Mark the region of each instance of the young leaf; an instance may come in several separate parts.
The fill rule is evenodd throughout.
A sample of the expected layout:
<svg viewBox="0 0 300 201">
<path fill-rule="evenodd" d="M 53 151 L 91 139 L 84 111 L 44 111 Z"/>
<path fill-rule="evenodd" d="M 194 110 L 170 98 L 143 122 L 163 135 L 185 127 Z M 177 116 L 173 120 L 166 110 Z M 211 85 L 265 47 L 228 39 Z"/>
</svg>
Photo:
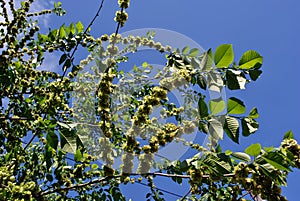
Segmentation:
<svg viewBox="0 0 300 201">
<path fill-rule="evenodd" d="M 74 24 L 75 23 L 71 23 L 69 28 L 70 30 L 70 32 L 73 36 L 76 32 L 76 30 Z"/>
<path fill-rule="evenodd" d="M 215 115 L 221 112 L 225 109 L 225 102 L 221 99 L 213 99 L 215 100 L 210 100 L 209 103 L 209 107 L 212 115 Z"/>
<path fill-rule="evenodd" d="M 285 139 L 294 139 L 294 136 L 291 130 L 289 130 L 289 131 L 285 133 L 284 138 Z"/>
<path fill-rule="evenodd" d="M 248 50 L 250 51 L 246 51 L 242 56 L 239 62 L 239 68 L 242 69 L 250 69 L 256 67 L 258 66 L 256 65 L 261 65 L 263 61 L 263 57 L 257 52 L 253 50 Z"/>
<path fill-rule="evenodd" d="M 252 109 L 251 110 L 248 117 L 253 118 L 258 118 L 259 116 L 258 112 L 256 107 L 255 107 Z"/>
<path fill-rule="evenodd" d="M 61 39 L 66 38 L 66 34 L 64 25 L 62 25 L 59 30 L 59 35 Z"/>
<path fill-rule="evenodd" d="M 245 153 L 246 153 L 252 156 L 256 156 L 255 157 L 259 155 L 261 151 L 261 146 L 258 142 L 257 144 L 253 144 L 248 147 L 245 149 Z"/>
<path fill-rule="evenodd" d="M 189 53 L 188 56 L 191 57 L 196 57 L 200 51 L 200 50 L 196 48 L 192 48 Z"/>
<path fill-rule="evenodd" d="M 82 23 L 80 22 L 82 21 L 78 21 L 75 26 L 76 26 L 76 28 L 78 33 L 82 33 L 84 31 L 84 27 Z"/>
<path fill-rule="evenodd" d="M 233 51 L 232 46 L 231 44 L 225 44 L 218 46 L 214 55 L 214 61 L 216 66 L 222 68 L 226 68 L 232 63 L 234 59 L 234 55 Z"/>
<path fill-rule="evenodd" d="M 234 142 L 239 143 L 239 123 L 237 119 L 233 117 L 229 116 L 225 116 L 225 119 L 224 130 L 229 138 L 233 140 Z"/>
<path fill-rule="evenodd" d="M 234 152 L 230 155 L 237 159 L 242 161 L 249 162 L 251 161 L 251 157 L 247 154 L 242 152 Z"/>
<path fill-rule="evenodd" d="M 187 46 L 182 49 L 182 54 L 185 54 L 183 55 L 187 54 L 190 48 L 191 47 Z"/>
<path fill-rule="evenodd" d="M 77 148 L 75 155 L 74 156 L 74 160 L 77 162 L 82 162 L 82 160 L 83 156 L 80 150 L 78 149 Z"/>
<path fill-rule="evenodd" d="M 244 103 L 240 100 L 234 97 L 233 97 L 229 98 L 229 99 L 227 103 L 227 113 L 230 114 L 241 114 L 245 113 L 246 109 Z"/>
</svg>

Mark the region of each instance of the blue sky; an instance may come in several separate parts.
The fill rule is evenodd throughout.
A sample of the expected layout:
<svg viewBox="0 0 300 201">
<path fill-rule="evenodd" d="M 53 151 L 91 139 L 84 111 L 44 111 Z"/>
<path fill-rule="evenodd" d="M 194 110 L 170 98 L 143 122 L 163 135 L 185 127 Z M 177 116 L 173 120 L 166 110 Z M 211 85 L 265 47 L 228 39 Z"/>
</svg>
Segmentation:
<svg viewBox="0 0 300 201">
<path fill-rule="evenodd" d="M 205 49 L 211 48 L 215 49 L 219 45 L 225 43 L 233 44 L 237 61 L 243 52 L 249 49 L 257 50 L 264 58 L 263 73 L 260 79 L 248 85 L 246 90 L 241 92 L 228 92 L 226 97 L 236 96 L 244 101 L 248 109 L 257 106 L 260 114 L 259 122 L 261 127 L 256 134 L 249 137 L 240 139 L 240 146 L 226 141 L 222 143 L 225 149 L 242 150 L 250 144 L 259 142 L 264 146 L 279 145 L 284 133 L 291 129 L 294 133 L 296 140 L 300 143 L 300 108 L 299 104 L 300 94 L 299 84 L 300 66 L 299 60 L 300 48 L 300 2 L 296 0 L 253 0 L 249 1 L 231 0 L 226 1 L 218 0 L 201 1 L 197 0 L 184 1 L 174 0 L 161 0 L 141 1 L 132 1 L 128 10 L 129 19 L 124 28 L 120 29 L 120 33 L 141 28 L 160 28 L 172 30 L 188 36 L 199 44 Z M 63 5 L 67 10 L 67 15 L 61 18 L 51 17 L 48 26 L 58 26 L 62 23 L 68 23 L 80 20 L 87 25 L 98 8 L 99 0 L 89 0 L 84 2 L 68 1 L 62 1 Z M 114 14 L 117 9 L 116 1 L 106 1 L 102 12 L 93 27 L 92 33 L 96 36 L 106 33 L 114 32 L 116 25 L 113 20 Z M 288 187 L 283 191 L 289 200 L 294 201 L 298 200 L 297 190 L 300 183 L 300 170 L 295 170 L 288 178 Z M 172 186 L 168 187 L 168 182 L 162 181 L 164 188 L 182 194 L 186 191 Z M 139 187 L 129 188 L 130 192 L 135 194 L 143 188 Z M 79 54 L 77 58 L 86 58 L 85 54 Z"/>
</svg>

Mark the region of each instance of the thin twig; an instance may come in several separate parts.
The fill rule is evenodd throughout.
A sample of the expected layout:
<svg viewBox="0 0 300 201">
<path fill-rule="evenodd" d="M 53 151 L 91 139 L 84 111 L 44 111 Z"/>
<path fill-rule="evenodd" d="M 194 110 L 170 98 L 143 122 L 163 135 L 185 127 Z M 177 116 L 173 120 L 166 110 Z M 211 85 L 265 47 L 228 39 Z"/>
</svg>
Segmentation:
<svg viewBox="0 0 300 201">
<path fill-rule="evenodd" d="M 86 34 L 95 21 L 96 19 L 99 15 L 103 7 L 104 1 L 106 0 L 102 0 L 100 4 L 96 13 L 93 18 L 90 22 L 88 26 L 86 28 L 83 34 L 84 35 Z M 77 43 L 69 59 L 72 60 L 74 56 L 76 51 L 77 51 L 79 44 L 80 43 Z M 61 80 L 63 80 L 63 78 L 65 75 L 67 71 L 67 68 L 65 68 L 62 76 Z"/>
</svg>

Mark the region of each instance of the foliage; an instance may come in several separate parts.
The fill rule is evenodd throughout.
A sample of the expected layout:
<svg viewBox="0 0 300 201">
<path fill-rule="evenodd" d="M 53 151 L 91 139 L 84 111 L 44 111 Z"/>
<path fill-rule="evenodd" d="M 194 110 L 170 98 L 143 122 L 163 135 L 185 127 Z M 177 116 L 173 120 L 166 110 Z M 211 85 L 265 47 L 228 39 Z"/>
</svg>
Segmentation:
<svg viewBox="0 0 300 201">
<path fill-rule="evenodd" d="M 90 30 L 103 5 L 103 0 L 95 17 L 85 29 L 81 21 L 44 32 L 40 30 L 36 16 L 53 13 L 60 16 L 65 14 L 60 2 L 54 3 L 53 10 L 45 10 L 35 13 L 29 11 L 34 0 L 22 1 L 20 7 L 15 7 L 13 0 L 6 1 L 1 0 L 1 15 L 4 20 L 0 22 L 0 178 L 0 200 L 126 200 L 120 188 L 121 184 L 147 181 L 150 191 L 145 197 L 148 200 L 164 200 L 162 191 L 155 187 L 153 177 L 170 177 L 176 183 L 181 184 L 185 179 L 189 181 L 190 191 L 180 200 L 244 200 L 248 195 L 253 201 L 258 197 L 269 200 L 287 200 L 281 194 L 280 186 L 286 185 L 286 178 L 292 168 L 300 168 L 300 146 L 294 139 L 291 131 L 286 133 L 279 148 L 269 147 L 262 148 L 260 144 L 253 144 L 242 152 L 222 151 L 218 143 L 223 137 L 223 130 L 233 142 L 239 143 L 239 135 L 248 136 L 254 134 L 258 129 L 258 111 L 255 107 L 246 115 L 246 105 L 239 98 L 231 97 L 226 101 L 219 97 L 208 101 L 204 94 L 208 91 L 220 91 L 226 88 L 230 90 L 242 90 L 250 82 L 257 80 L 261 74 L 262 56 L 252 49 L 244 53 L 238 63 L 234 62 L 234 54 L 232 45 L 224 44 L 213 50 L 202 52 L 194 48 L 186 47 L 181 50 L 162 45 L 153 39 L 154 34 L 150 32 L 145 36 L 122 36 L 117 32 L 125 23 L 128 18 L 126 10 L 129 6 L 129 0 L 118 0 L 120 10 L 116 12 L 117 29 L 115 33 L 95 38 L 90 34 Z M 186 144 L 199 152 L 192 157 L 184 160 L 167 161 L 163 164 L 155 164 L 153 158 L 160 148 L 196 130 L 200 131 L 199 135 L 209 134 L 210 144 L 203 147 L 196 142 Z M 144 77 L 151 72 L 153 67 L 145 61 L 141 67 L 133 66 L 132 73 L 125 73 L 120 67 L 129 59 L 125 54 L 138 51 L 140 46 L 146 46 L 166 55 L 166 67 L 154 76 L 159 80 L 158 86 Z M 62 69 L 61 73 L 39 69 L 48 54 L 60 54 L 58 62 Z M 187 97 L 184 104 L 179 106 L 173 103 L 169 95 L 172 90 L 178 90 Z M 75 58 L 75 54 L 79 48 L 87 49 L 92 55 L 77 64 Z M 161 123 L 150 114 L 158 108 L 162 118 L 173 118 L 173 122 Z M 122 156 L 120 169 L 113 166 L 115 156 Z M 92 74 L 81 73 L 82 68 L 90 65 Z M 133 158 L 138 160 L 139 164 L 136 173 L 133 169 Z M 122 90 L 133 91 L 132 95 L 120 96 Z M 124 88 L 114 85 L 115 80 L 122 81 Z M 151 167 L 159 168 L 159 171 L 151 171 Z M 77 103 L 72 105 L 71 98 Z M 193 108 L 192 103 L 196 103 L 197 107 Z M 142 144 L 137 138 L 144 139 Z M 143 81 L 135 84 L 136 80 Z M 8 8 L 12 14 L 10 18 Z"/>
</svg>

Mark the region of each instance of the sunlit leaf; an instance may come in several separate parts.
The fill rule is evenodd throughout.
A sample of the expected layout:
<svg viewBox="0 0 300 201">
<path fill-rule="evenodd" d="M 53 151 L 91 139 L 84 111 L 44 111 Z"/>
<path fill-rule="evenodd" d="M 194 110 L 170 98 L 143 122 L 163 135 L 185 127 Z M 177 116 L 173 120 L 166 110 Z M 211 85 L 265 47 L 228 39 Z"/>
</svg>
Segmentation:
<svg viewBox="0 0 300 201">
<path fill-rule="evenodd" d="M 294 139 L 294 136 L 291 130 L 290 130 L 284 134 L 284 139 Z"/>
<path fill-rule="evenodd" d="M 234 59 L 234 55 L 233 51 L 232 46 L 231 44 L 224 44 L 217 47 L 217 48 L 214 55 L 214 60 L 215 64 L 217 67 L 226 68 L 232 63 Z"/>
<path fill-rule="evenodd" d="M 248 50 L 250 51 L 246 51 L 242 56 L 239 62 L 239 68 L 242 69 L 250 69 L 258 66 L 257 65 L 257 64 L 261 65 L 263 61 L 263 57 L 257 52 L 253 50 Z"/>
<path fill-rule="evenodd" d="M 230 114 L 241 114 L 245 113 L 246 109 L 244 103 L 240 100 L 234 97 L 232 97 L 228 99 L 227 106 L 227 113 Z"/>
<path fill-rule="evenodd" d="M 196 48 L 192 48 L 189 52 L 188 56 L 191 57 L 196 57 L 200 51 L 200 50 Z"/>
<path fill-rule="evenodd" d="M 182 54 L 187 54 L 190 48 L 191 47 L 187 46 L 182 49 Z"/>
<path fill-rule="evenodd" d="M 261 151 L 261 146 L 258 142 L 257 144 L 253 144 L 248 147 L 245 149 L 245 153 L 246 153 L 252 156 L 256 156 L 255 157 L 259 155 Z"/>
<path fill-rule="evenodd" d="M 215 100 L 210 100 L 209 103 L 209 107 L 212 115 L 215 115 L 221 112 L 225 109 L 225 104 L 224 100 L 220 99 L 213 99 Z"/>
<path fill-rule="evenodd" d="M 76 24 L 76 28 L 78 33 L 82 33 L 84 31 L 84 27 L 82 23 L 80 22 L 82 21 L 78 21 Z"/>
</svg>

